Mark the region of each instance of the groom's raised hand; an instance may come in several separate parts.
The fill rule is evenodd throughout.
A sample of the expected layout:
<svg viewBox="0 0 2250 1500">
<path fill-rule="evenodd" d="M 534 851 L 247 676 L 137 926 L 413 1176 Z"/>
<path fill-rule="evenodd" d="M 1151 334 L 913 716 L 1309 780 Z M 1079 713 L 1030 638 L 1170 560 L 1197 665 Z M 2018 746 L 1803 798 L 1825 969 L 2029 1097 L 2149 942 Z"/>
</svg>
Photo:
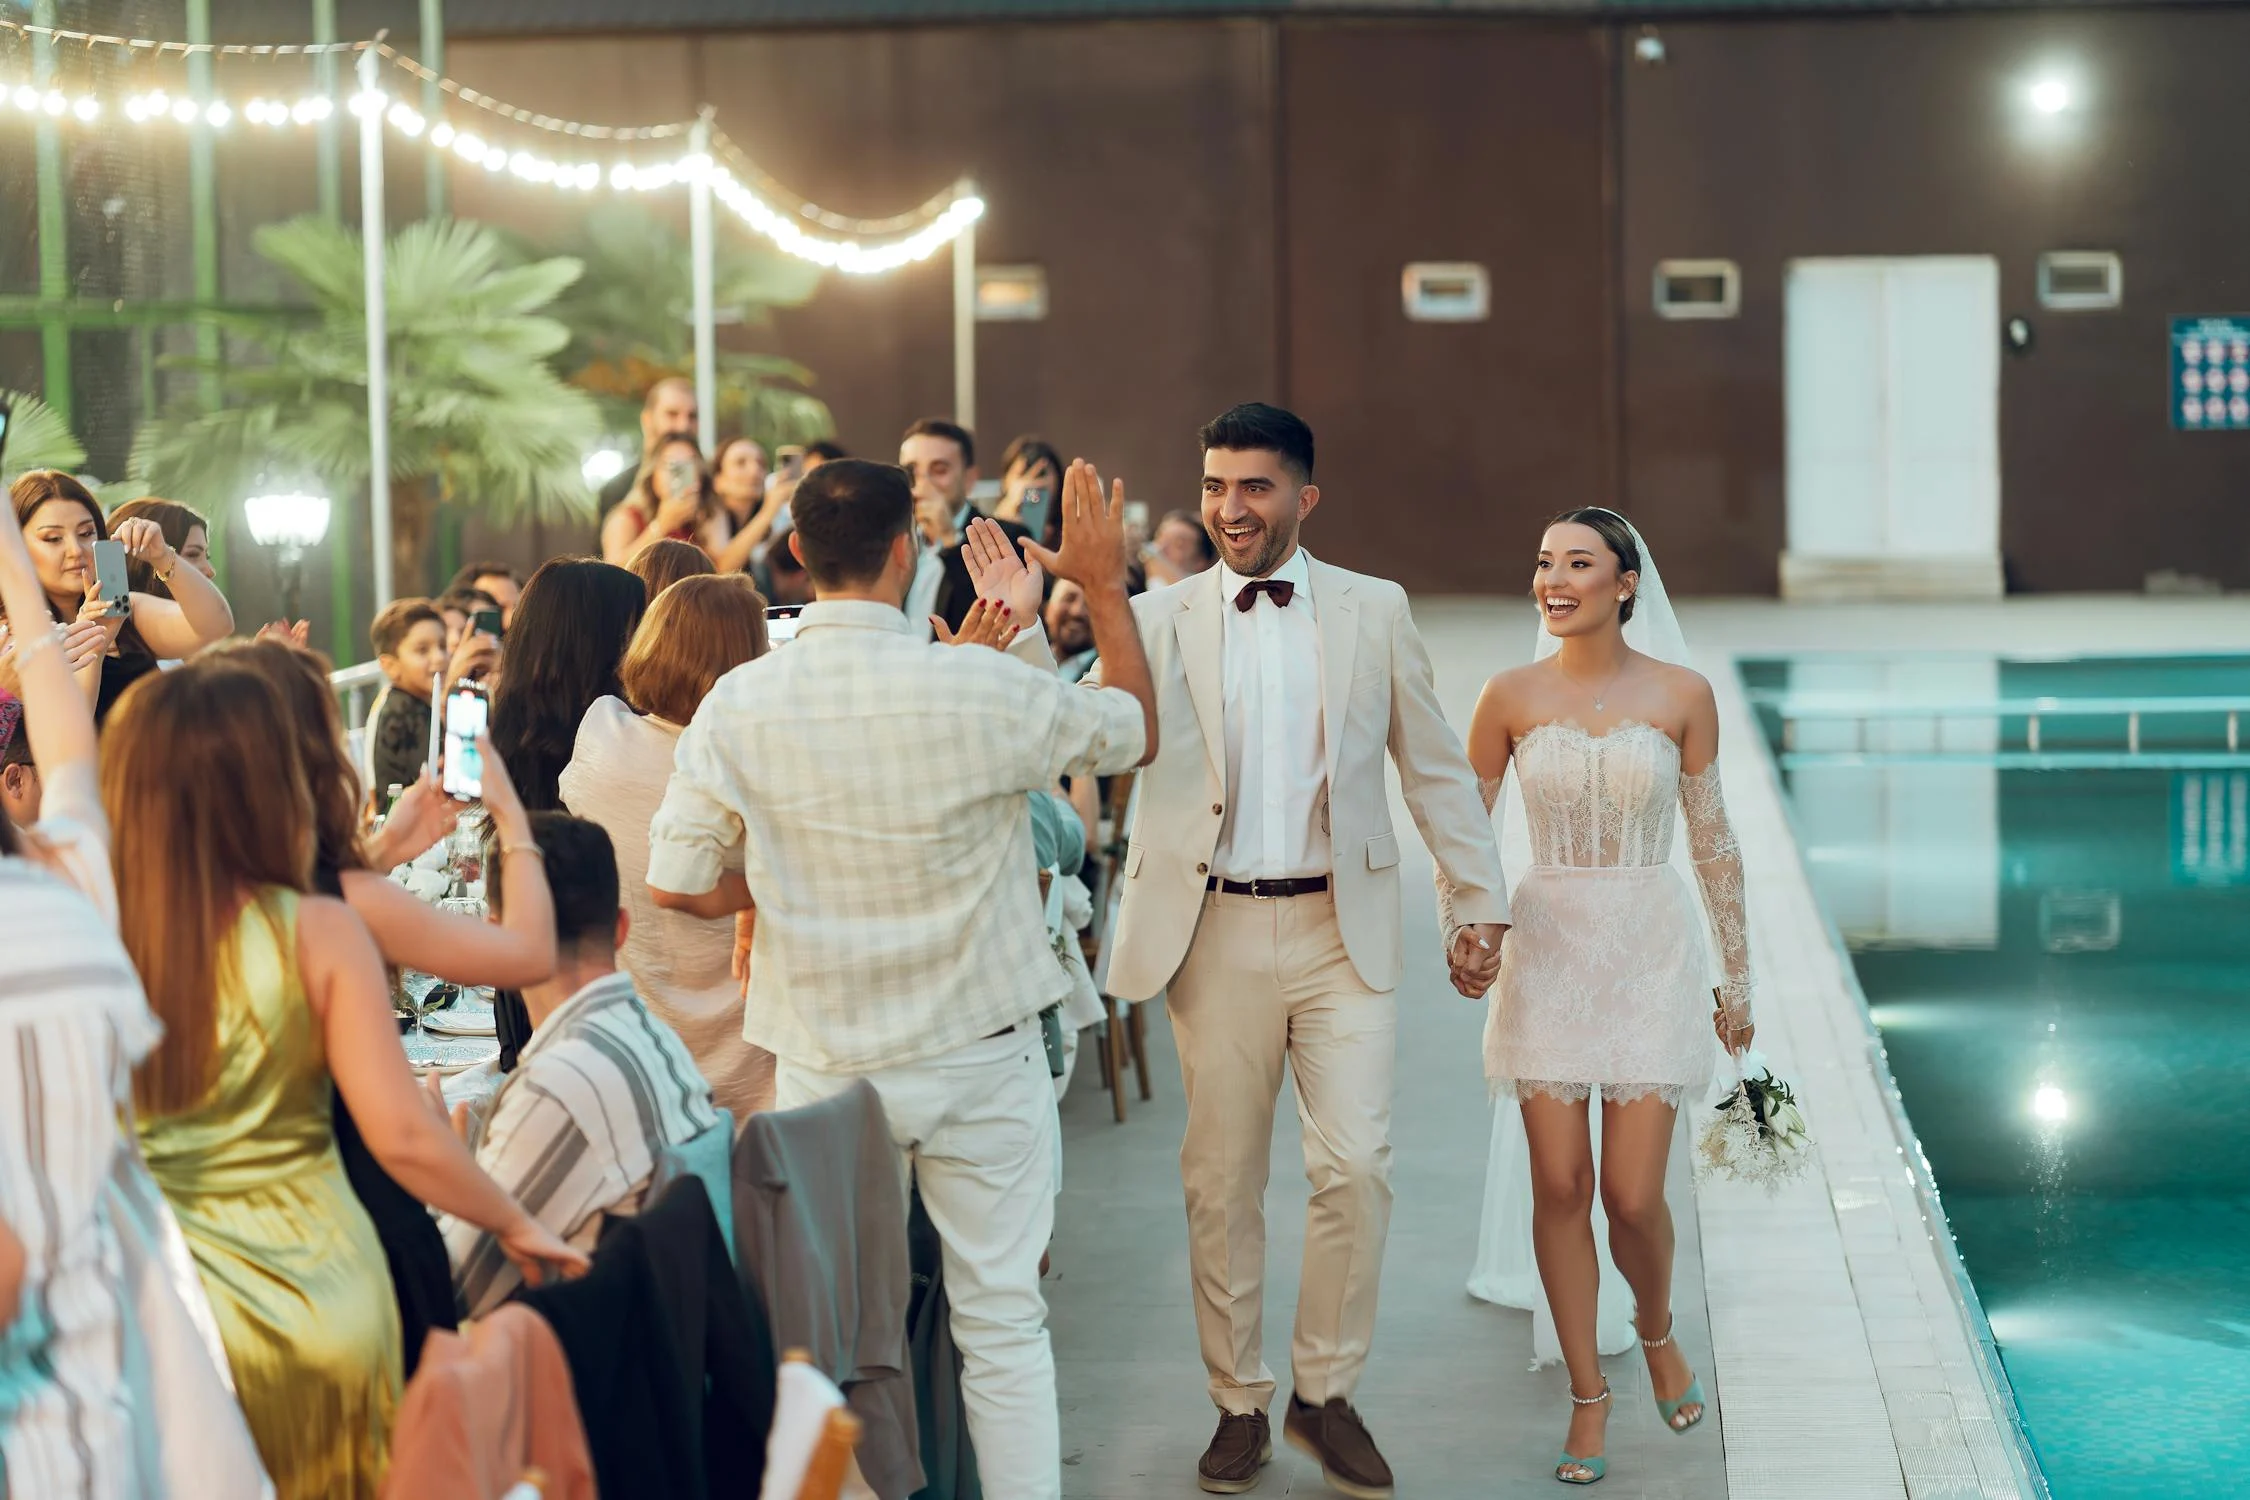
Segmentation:
<svg viewBox="0 0 2250 1500">
<path fill-rule="evenodd" d="M 1472 924 L 1459 930 L 1448 958 L 1450 977 L 1458 992 L 1468 999 L 1483 999 L 1499 976 L 1501 963 L 1501 950 L 1506 928 L 1505 924 Z"/>
</svg>

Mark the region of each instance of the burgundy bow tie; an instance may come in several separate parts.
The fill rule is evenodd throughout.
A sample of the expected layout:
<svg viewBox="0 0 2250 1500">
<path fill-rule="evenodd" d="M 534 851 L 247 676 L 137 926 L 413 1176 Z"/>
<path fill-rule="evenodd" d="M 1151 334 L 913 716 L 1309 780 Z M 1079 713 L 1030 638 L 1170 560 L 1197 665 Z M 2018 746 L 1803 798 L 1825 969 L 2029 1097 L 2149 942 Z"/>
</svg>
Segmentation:
<svg viewBox="0 0 2250 1500">
<path fill-rule="evenodd" d="M 1251 582 L 1242 588 L 1235 597 L 1235 607 L 1240 611 L 1247 612 L 1252 609 L 1261 593 L 1269 593 L 1277 607 L 1286 607 L 1291 603 L 1295 590 L 1295 584 L 1286 580 L 1264 579 Z"/>
</svg>

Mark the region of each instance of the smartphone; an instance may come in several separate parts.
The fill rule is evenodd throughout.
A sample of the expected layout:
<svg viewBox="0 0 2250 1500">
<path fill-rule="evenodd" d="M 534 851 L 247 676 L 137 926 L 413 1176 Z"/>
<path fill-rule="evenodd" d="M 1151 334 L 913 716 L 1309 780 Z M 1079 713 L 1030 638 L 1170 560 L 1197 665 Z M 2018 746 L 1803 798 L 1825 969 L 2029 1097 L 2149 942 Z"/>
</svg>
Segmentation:
<svg viewBox="0 0 2250 1500">
<path fill-rule="evenodd" d="M 675 458 L 667 461 L 665 465 L 666 488 L 673 497 L 694 494 L 698 487 L 697 465 L 683 458 Z"/>
<path fill-rule="evenodd" d="M 1145 541 L 1149 539 L 1149 511 L 1146 502 L 1128 501 L 1123 508 L 1121 519 L 1125 530 Z"/>
<path fill-rule="evenodd" d="M 498 609 L 479 609 L 472 612 L 470 618 L 470 629 L 472 633 L 486 635 L 499 639 L 503 637 L 503 612 Z"/>
<path fill-rule="evenodd" d="M 108 614 L 122 619 L 130 614 L 130 590 L 125 549 L 121 543 L 113 539 L 95 541 L 94 552 L 98 598 L 111 606 Z"/>
<path fill-rule="evenodd" d="M 440 787 L 451 797 L 465 801 L 479 799 L 482 793 L 481 754 L 475 740 L 486 732 L 490 703 L 482 688 L 470 683 L 463 683 L 446 699 L 444 707 L 444 754 Z"/>
<path fill-rule="evenodd" d="M 778 605 L 769 607 L 766 612 L 769 641 L 769 647 L 778 647 L 793 639 L 799 628 L 803 605 Z"/>
<path fill-rule="evenodd" d="M 1053 498 L 1053 492 L 1045 487 L 1030 487 L 1023 492 L 1018 519 L 1033 539 L 1043 541 L 1046 534 L 1048 514 Z"/>
<path fill-rule="evenodd" d="M 782 447 L 777 450 L 768 483 L 793 481 L 801 477 L 804 467 L 805 449 L 792 445 Z"/>
</svg>

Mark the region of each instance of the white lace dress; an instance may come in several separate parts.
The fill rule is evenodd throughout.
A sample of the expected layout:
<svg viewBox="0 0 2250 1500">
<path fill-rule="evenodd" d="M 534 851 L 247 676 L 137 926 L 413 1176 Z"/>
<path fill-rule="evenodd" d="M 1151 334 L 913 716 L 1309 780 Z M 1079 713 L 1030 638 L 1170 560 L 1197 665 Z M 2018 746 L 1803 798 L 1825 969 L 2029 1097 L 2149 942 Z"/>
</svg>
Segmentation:
<svg viewBox="0 0 2250 1500">
<path fill-rule="evenodd" d="M 1739 848 L 1727 823 L 1717 765 L 1693 777 L 1682 776 L 1678 745 L 1655 726 L 1629 720 L 1598 736 L 1567 722 L 1542 724 L 1518 740 L 1513 756 L 1526 810 L 1533 861 L 1510 896 L 1514 923 L 1506 937 L 1483 1042 L 1486 1070 L 1497 1091 L 1625 1101 L 1656 1093 L 1675 1105 L 1708 1084 L 1716 1048 L 1711 1019 L 1714 988 L 1730 1012 L 1747 1016 L 1750 992 Z M 1684 815 L 1701 903 L 1672 864 L 1676 803 Z M 1485 786 L 1488 806 L 1499 787 Z"/>
</svg>

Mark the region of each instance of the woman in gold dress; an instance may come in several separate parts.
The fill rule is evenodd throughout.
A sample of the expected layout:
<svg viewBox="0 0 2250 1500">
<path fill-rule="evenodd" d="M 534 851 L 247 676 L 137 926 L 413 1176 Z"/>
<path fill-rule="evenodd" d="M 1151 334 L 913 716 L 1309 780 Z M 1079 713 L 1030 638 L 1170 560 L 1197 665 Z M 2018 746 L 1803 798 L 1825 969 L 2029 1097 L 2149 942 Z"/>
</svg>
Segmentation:
<svg viewBox="0 0 2250 1500">
<path fill-rule="evenodd" d="M 248 1422 L 281 1497 L 374 1497 L 382 1476 L 399 1388 L 397 1312 L 377 1235 L 343 1174 L 331 1126 L 332 1088 L 343 1092 L 376 1159 L 422 1201 L 492 1229 L 531 1280 L 549 1266 L 583 1270 L 585 1259 L 539 1225 L 485 1175 L 417 1088 L 397 1038 L 380 959 L 368 934 L 343 902 L 302 894 L 314 848 L 312 805 L 280 695 L 259 673 L 219 656 L 146 678 L 125 695 L 105 737 L 101 790 L 113 828 L 123 934 L 166 1035 L 134 1079 L 144 1152 L 182 1227 L 208 1290 Z"/>
</svg>

